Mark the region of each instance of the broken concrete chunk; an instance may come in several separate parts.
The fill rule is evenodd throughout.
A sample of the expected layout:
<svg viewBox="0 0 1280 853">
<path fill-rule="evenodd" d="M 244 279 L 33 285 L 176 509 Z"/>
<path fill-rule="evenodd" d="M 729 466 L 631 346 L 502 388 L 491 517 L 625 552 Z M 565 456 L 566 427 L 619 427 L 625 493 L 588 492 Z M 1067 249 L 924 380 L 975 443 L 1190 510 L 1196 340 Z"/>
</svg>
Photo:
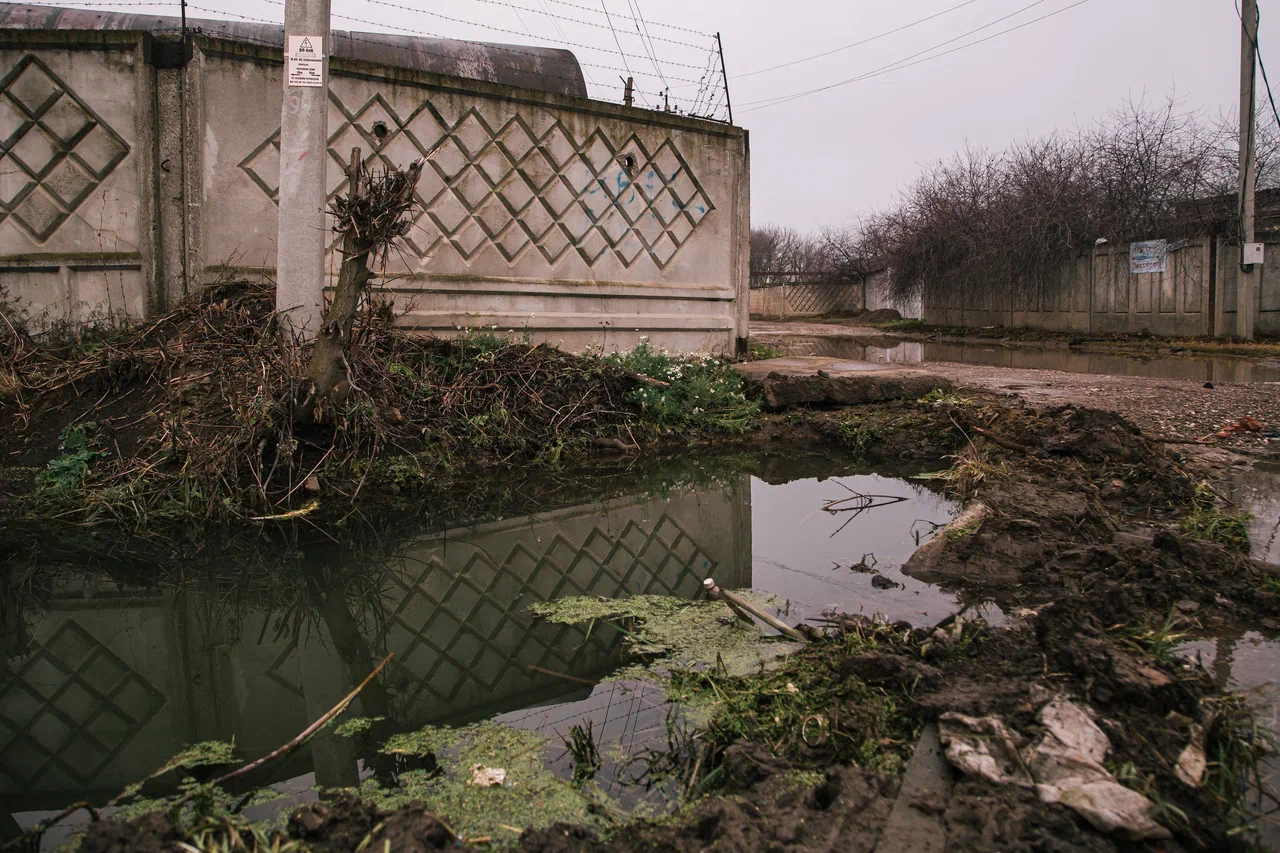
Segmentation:
<svg viewBox="0 0 1280 853">
<path fill-rule="evenodd" d="M 917 369 L 883 366 L 864 362 L 813 356 L 789 356 L 733 365 L 743 377 L 748 395 L 761 400 L 765 410 L 778 411 L 798 405 L 819 404 L 852 405 L 896 399 L 916 399 L 935 390 L 950 391 L 953 387 L 947 379 Z"/>
</svg>

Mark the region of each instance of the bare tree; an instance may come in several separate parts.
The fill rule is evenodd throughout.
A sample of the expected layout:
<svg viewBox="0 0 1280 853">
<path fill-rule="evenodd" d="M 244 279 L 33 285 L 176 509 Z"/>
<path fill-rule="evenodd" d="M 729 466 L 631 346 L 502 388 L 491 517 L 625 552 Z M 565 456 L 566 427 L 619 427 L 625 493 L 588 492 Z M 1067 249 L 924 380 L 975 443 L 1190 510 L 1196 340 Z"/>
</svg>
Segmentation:
<svg viewBox="0 0 1280 853">
<path fill-rule="evenodd" d="M 786 283 L 834 283 L 860 281 L 861 277 L 835 249 L 825 232 L 806 234 L 788 227 L 770 224 L 751 230 L 751 277 L 753 287 L 769 287 Z"/>
<path fill-rule="evenodd" d="M 1157 105 L 1141 100 L 1128 103 L 1090 126 L 1018 142 L 1002 153 L 968 147 L 949 160 L 933 164 L 891 206 L 827 236 L 828 251 L 871 269 L 888 268 L 894 298 L 916 297 L 926 283 L 935 294 L 959 296 L 969 302 L 1057 292 L 1062 264 L 1102 240 L 1117 242 L 1145 239 L 1191 237 L 1212 229 L 1234 229 L 1237 140 L 1226 117 L 1211 122 L 1171 98 Z M 1257 167 L 1262 187 L 1280 185 L 1280 131 L 1272 121 L 1259 125 Z"/>
</svg>

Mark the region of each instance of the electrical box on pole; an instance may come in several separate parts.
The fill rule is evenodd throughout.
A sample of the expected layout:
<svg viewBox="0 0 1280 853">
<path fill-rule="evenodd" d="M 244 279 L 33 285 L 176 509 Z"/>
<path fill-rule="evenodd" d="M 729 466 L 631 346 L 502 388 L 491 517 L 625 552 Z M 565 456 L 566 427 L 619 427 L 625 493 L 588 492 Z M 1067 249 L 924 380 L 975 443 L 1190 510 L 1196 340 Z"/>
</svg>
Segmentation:
<svg viewBox="0 0 1280 853">
<path fill-rule="evenodd" d="M 280 139 L 277 260 L 277 308 L 287 328 L 302 340 L 312 340 L 322 323 L 325 250 L 328 240 L 326 221 L 328 153 L 327 136 L 330 29 L 330 0 L 285 0 L 285 60 Z"/>
</svg>

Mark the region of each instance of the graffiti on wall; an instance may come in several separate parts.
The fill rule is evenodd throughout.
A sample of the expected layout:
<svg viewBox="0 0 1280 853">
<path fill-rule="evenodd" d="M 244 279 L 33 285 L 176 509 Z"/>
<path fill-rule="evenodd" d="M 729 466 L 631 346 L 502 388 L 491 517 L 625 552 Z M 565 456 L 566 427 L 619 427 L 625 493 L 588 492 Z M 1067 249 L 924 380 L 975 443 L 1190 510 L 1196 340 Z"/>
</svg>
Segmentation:
<svg viewBox="0 0 1280 853">
<path fill-rule="evenodd" d="M 330 90 L 331 126 L 328 151 L 338 169 L 330 168 L 330 198 L 345 190 L 341 167 L 359 145 L 369 166 L 398 165 L 423 157 L 428 163 L 418 186 L 419 215 L 404 243 L 420 258 L 448 245 L 468 262 L 490 245 L 510 264 L 535 251 L 552 266 L 572 250 L 590 266 L 610 252 L 627 268 L 646 256 L 660 269 L 666 267 L 715 206 L 674 142 L 668 137 L 651 152 L 635 134 L 617 141 L 599 127 L 580 140 L 559 120 L 540 133 L 517 113 L 495 127 L 472 107 L 452 123 L 428 100 L 420 103 L 403 119 L 380 94 L 352 111 Z M 272 200 L 278 200 L 279 131 L 265 140 L 238 165 Z"/>
</svg>

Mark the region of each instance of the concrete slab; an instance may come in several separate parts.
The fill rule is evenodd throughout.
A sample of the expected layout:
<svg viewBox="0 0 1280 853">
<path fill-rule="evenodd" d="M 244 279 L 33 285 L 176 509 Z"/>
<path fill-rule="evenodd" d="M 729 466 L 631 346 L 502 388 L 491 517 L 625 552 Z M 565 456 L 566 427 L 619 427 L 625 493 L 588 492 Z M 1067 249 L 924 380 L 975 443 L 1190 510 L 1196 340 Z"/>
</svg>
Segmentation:
<svg viewBox="0 0 1280 853">
<path fill-rule="evenodd" d="M 924 729 L 906 770 L 897 800 L 883 829 L 874 853 L 943 853 L 946 847 L 946 833 L 942 814 L 951 795 L 953 784 L 952 771 L 946 759 L 935 724 L 930 723 Z"/>
<path fill-rule="evenodd" d="M 948 380 L 923 370 L 883 364 L 816 356 L 789 356 L 734 365 L 744 380 L 748 395 L 760 399 L 765 410 L 775 411 L 806 404 L 852 405 L 898 399 L 916 399 L 935 390 L 951 391 L 952 385 Z"/>
<path fill-rule="evenodd" d="M 822 356 L 786 356 L 738 364 L 734 366 L 745 379 L 762 379 L 771 373 L 787 376 L 810 376 L 819 375 L 819 371 L 831 375 L 860 374 L 892 369 L 891 365 Z"/>
</svg>

